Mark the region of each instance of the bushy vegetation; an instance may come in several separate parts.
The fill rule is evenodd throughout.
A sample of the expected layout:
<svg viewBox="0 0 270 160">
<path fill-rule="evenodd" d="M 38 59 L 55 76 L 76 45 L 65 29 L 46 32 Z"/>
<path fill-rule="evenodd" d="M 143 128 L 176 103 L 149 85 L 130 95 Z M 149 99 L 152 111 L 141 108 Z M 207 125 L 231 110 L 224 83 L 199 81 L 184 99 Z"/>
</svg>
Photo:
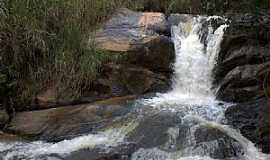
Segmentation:
<svg viewBox="0 0 270 160">
<path fill-rule="evenodd" d="M 94 42 L 89 41 L 92 31 L 96 29 L 101 22 L 119 6 L 120 1 L 97 0 L 6 0 L 0 2 L 1 7 L 0 12 L 1 21 L 0 26 L 0 47 L 1 64 L 6 68 L 2 70 L 2 75 L 7 78 L 9 88 L 14 90 L 15 95 L 11 95 L 19 102 L 30 103 L 32 97 L 42 89 L 52 85 L 56 85 L 59 94 L 66 98 L 75 99 L 79 97 L 84 89 L 86 89 L 99 73 L 98 70 L 102 63 L 106 61 L 116 61 L 118 57 L 96 50 Z"/>
</svg>

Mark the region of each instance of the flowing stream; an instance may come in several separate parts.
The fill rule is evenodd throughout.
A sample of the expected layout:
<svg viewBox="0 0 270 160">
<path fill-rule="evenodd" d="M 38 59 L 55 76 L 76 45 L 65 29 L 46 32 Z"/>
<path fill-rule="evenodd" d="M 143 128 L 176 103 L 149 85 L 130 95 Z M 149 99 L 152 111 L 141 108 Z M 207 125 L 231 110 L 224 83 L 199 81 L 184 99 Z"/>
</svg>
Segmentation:
<svg viewBox="0 0 270 160">
<path fill-rule="evenodd" d="M 174 77 L 171 91 L 162 94 L 157 93 L 153 98 L 141 99 L 133 103 L 133 111 L 127 116 L 129 120 L 122 121 L 118 127 L 109 128 L 94 134 L 85 135 L 69 140 L 56 143 L 36 142 L 26 142 L 0 143 L 0 155 L 3 160 L 15 160 L 19 159 L 30 160 L 51 160 L 66 159 L 75 152 L 83 149 L 92 150 L 96 148 L 100 148 L 107 151 L 117 147 L 121 144 L 137 141 L 141 143 L 138 149 L 133 152 L 127 159 L 136 160 L 211 160 L 215 159 L 230 160 L 268 160 L 270 157 L 262 153 L 248 140 L 244 137 L 236 130 L 227 125 L 224 115 L 225 110 L 232 104 L 217 101 L 215 97 L 215 89 L 212 85 L 212 73 L 220 47 L 224 31 L 229 26 L 224 23 L 216 28 L 212 27 L 210 21 L 213 20 L 220 20 L 225 22 L 226 20 L 220 17 L 189 16 L 187 20 L 180 22 L 178 26 L 172 26 L 172 37 L 175 44 L 176 58 L 174 65 Z"/>
</svg>

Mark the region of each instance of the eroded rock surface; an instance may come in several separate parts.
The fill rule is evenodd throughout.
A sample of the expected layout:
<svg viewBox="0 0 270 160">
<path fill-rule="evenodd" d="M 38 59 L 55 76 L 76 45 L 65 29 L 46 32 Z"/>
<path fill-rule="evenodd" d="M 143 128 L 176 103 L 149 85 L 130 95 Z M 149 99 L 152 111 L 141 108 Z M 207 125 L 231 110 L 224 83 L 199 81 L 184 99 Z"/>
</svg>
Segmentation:
<svg viewBox="0 0 270 160">
<path fill-rule="evenodd" d="M 221 82 L 221 87 L 218 92 L 218 97 L 223 100 L 238 102 L 244 102 L 248 100 L 253 99 L 259 98 L 262 96 L 263 88 L 263 82 L 267 72 L 264 71 L 269 68 L 270 54 L 270 15 L 243 14 L 245 15 L 238 15 L 231 17 L 231 21 L 230 26 L 226 29 L 223 42 L 222 42 L 220 54 L 218 58 L 218 63 L 215 69 L 215 75 L 216 83 L 220 84 Z"/>
<path fill-rule="evenodd" d="M 237 128 L 239 128 L 242 134 L 255 143 L 258 147 L 262 148 L 262 152 L 270 153 L 270 148 L 269 150 L 270 143 L 269 139 L 270 135 L 269 111 L 269 107 L 267 97 L 269 94 L 269 89 L 270 83 L 269 79 L 270 57 L 270 15 L 262 13 L 256 14 L 247 14 L 232 16 L 230 25 L 225 32 L 217 65 L 215 69 L 215 76 L 216 84 L 220 85 L 218 92 L 218 98 L 227 101 L 240 103 L 231 107 L 226 112 L 226 116 L 230 124 Z"/>
<path fill-rule="evenodd" d="M 36 111 L 22 112 L 16 113 L 16 114 L 6 129 L 6 131 L 25 137 L 33 139 L 38 139 L 50 141 L 58 141 L 66 139 L 70 139 L 82 134 L 95 132 L 101 127 L 107 126 L 111 124 L 113 119 L 124 115 L 129 112 L 128 101 L 136 97 L 131 96 L 129 97 L 117 98 L 116 100 L 110 99 L 106 101 L 98 102 L 94 104 L 88 104 L 71 106 L 61 107 L 51 109 Z"/>
<path fill-rule="evenodd" d="M 246 137 L 252 141 L 256 143 L 256 145 L 260 148 L 262 148 L 262 151 L 266 153 L 270 153 L 270 108 L 269 103 L 267 100 L 263 100 L 259 99 L 259 100 L 243 103 L 235 105 L 229 108 L 226 112 L 226 117 L 231 125 L 232 125 L 236 128 L 240 129 L 242 134 Z"/>
</svg>

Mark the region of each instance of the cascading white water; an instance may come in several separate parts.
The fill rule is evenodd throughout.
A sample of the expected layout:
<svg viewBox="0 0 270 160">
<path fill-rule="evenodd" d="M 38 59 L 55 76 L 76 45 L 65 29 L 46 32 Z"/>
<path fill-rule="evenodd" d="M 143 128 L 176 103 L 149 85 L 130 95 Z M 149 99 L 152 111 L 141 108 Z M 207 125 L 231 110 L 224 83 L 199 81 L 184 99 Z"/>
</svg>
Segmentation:
<svg viewBox="0 0 270 160">
<path fill-rule="evenodd" d="M 211 25 L 208 26 L 208 33 L 202 33 L 203 23 L 206 23 L 211 20 L 211 17 L 202 17 L 192 17 L 186 22 L 180 22 L 178 26 L 172 26 L 172 38 L 175 44 L 176 58 L 174 66 L 175 75 L 173 81 L 173 89 L 168 93 L 164 94 L 160 94 L 155 98 L 146 100 L 147 103 L 151 104 L 156 105 L 164 103 L 168 104 L 187 104 L 208 105 L 215 102 L 215 97 L 214 92 L 212 89 L 212 71 L 216 61 L 215 60 L 218 53 L 220 49 L 220 44 L 223 38 L 224 29 L 228 26 L 226 24 L 222 25 L 216 30 L 214 31 Z M 202 34 L 207 34 L 207 46 L 205 46 L 201 40 Z M 220 17 L 212 17 L 215 18 L 222 18 Z"/>
<path fill-rule="evenodd" d="M 170 112 L 177 112 L 181 118 L 182 122 L 174 127 L 168 127 L 168 141 L 163 147 L 168 148 L 176 146 L 180 133 L 185 132 L 178 127 L 182 125 L 186 125 L 188 134 L 184 137 L 185 145 L 182 149 L 171 151 L 157 147 L 153 148 L 141 148 L 134 153 L 131 158 L 133 160 L 214 160 L 209 154 L 219 147 L 218 140 L 206 141 L 198 146 L 196 140 L 195 135 L 198 128 L 213 128 L 234 139 L 243 149 L 244 153 L 240 153 L 236 156 L 229 160 L 268 160 L 270 157 L 259 152 L 257 148 L 237 131 L 227 126 L 224 116 L 224 112 L 229 104 L 222 102 L 217 101 L 212 86 L 212 71 L 215 65 L 217 55 L 220 49 L 220 44 L 223 38 L 223 33 L 227 26 L 225 24 L 220 26 L 215 30 L 208 22 L 214 18 L 219 19 L 225 19 L 218 17 L 212 17 L 190 16 L 189 20 L 182 22 L 177 26 L 172 26 L 172 38 L 175 44 L 176 58 L 174 66 L 175 71 L 174 76 L 172 90 L 164 94 L 158 94 L 153 98 L 141 100 L 137 103 L 142 109 L 143 114 L 137 116 L 138 112 L 131 113 L 132 120 L 129 124 L 121 123 L 122 127 L 110 129 L 95 134 L 91 134 L 64 141 L 58 143 L 30 142 L 0 143 L 0 156 L 5 160 L 25 159 L 29 160 L 50 159 L 57 160 L 56 156 L 50 158 L 50 154 L 56 154 L 62 157 L 76 151 L 83 149 L 91 149 L 100 147 L 107 149 L 111 147 L 115 147 L 126 140 L 126 136 L 134 130 L 141 123 L 140 118 L 151 116 L 147 111 L 152 109 L 158 113 L 163 111 Z M 201 38 L 206 35 L 207 35 L 205 43 Z M 135 111 L 137 106 L 134 104 Z M 205 27 L 208 27 L 206 31 Z M 206 26 L 204 24 L 210 25 Z M 218 104 L 223 103 L 223 105 Z"/>
<path fill-rule="evenodd" d="M 115 128 L 107 129 L 106 131 L 100 132 L 96 134 L 90 134 L 74 138 L 70 140 L 66 140 L 56 143 L 48 143 L 40 141 L 32 142 L 27 143 L 27 142 L 0 143 L 0 160 L 11 160 L 51 160 L 63 160 L 62 158 L 50 157 L 51 154 L 54 154 L 65 157 L 65 155 L 69 155 L 73 152 L 78 151 L 82 149 L 107 148 L 113 147 L 118 145 L 118 144 L 123 142 L 126 135 L 134 129 L 138 125 L 138 121 L 133 120 L 127 124 L 126 124 L 119 128 Z"/>
<path fill-rule="evenodd" d="M 158 110 L 166 110 L 183 113 L 182 122 L 190 125 L 189 132 L 189 136 L 185 137 L 188 143 L 186 149 L 171 153 L 158 149 L 160 148 L 145 149 L 141 149 L 134 154 L 132 160 L 142 160 L 146 159 L 163 160 L 214 160 L 209 155 L 210 152 L 219 147 L 217 141 L 213 141 L 205 142 L 202 148 L 194 148 L 197 142 L 194 137 L 195 131 L 200 127 L 204 127 L 205 126 L 219 130 L 233 139 L 237 140 L 240 146 L 244 148 L 244 153 L 239 153 L 238 157 L 232 158 L 232 160 L 240 159 L 243 160 L 268 160 L 270 157 L 258 151 L 254 144 L 245 138 L 237 131 L 224 124 L 224 113 L 230 104 L 217 101 L 215 97 L 215 90 L 212 86 L 212 71 L 216 63 L 216 59 L 220 49 L 220 45 L 223 39 L 224 30 L 229 26 L 225 24 L 220 26 L 215 31 L 211 25 L 208 25 L 207 32 L 206 47 L 201 38 L 203 33 L 203 23 L 210 21 L 213 19 L 225 19 L 216 16 L 212 17 L 192 17 L 186 22 L 180 22 L 178 26 L 172 26 L 172 37 L 175 45 L 176 57 L 174 68 L 175 74 L 174 76 L 172 90 L 164 94 L 157 94 L 157 96 L 149 99 L 145 99 L 142 103 L 149 105 Z M 176 134 L 172 136 L 174 137 L 180 136 Z M 192 124 L 195 120 L 197 124 Z M 223 105 L 218 105 L 219 103 L 223 103 Z"/>
<path fill-rule="evenodd" d="M 174 67 L 175 69 L 175 81 L 173 85 L 173 91 L 169 94 L 179 95 L 189 97 L 196 97 L 200 98 L 212 96 L 211 91 L 210 69 L 208 63 L 208 57 L 204 53 L 204 45 L 200 42 L 200 38 L 198 33 L 202 27 L 200 22 L 201 18 L 195 18 L 190 20 L 190 22 L 184 23 L 180 23 L 179 26 L 174 26 L 172 29 L 172 33 L 175 44 L 176 54 L 176 62 Z"/>
</svg>

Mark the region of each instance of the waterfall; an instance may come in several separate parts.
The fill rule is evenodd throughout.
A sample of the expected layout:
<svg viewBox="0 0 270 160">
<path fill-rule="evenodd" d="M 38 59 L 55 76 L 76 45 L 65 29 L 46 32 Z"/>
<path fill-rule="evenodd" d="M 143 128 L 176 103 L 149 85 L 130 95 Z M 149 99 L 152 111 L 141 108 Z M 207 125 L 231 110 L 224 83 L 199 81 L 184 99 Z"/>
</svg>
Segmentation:
<svg viewBox="0 0 270 160">
<path fill-rule="evenodd" d="M 181 94 L 181 96 L 194 97 L 202 98 L 205 97 L 212 97 L 211 86 L 211 81 L 210 77 L 211 69 L 208 63 L 208 58 L 204 51 L 204 44 L 201 43 L 200 38 L 199 31 L 202 29 L 201 18 L 194 18 L 185 23 L 181 23 L 177 26 L 172 27 L 172 32 L 173 38 L 175 45 L 176 57 L 176 61 L 174 66 L 175 74 L 173 88 L 172 92 L 170 94 L 178 95 Z"/>
<path fill-rule="evenodd" d="M 226 120 L 224 116 L 224 112 L 230 104 L 216 100 L 215 95 L 215 89 L 212 85 L 212 72 L 216 62 L 225 29 L 229 26 L 224 23 L 216 28 L 211 25 L 212 19 L 227 21 L 223 18 L 217 17 L 190 16 L 188 20 L 184 22 L 180 22 L 178 26 L 172 26 L 172 39 L 175 45 L 176 58 L 174 65 L 174 74 L 172 88 L 168 93 L 160 93 L 152 98 L 137 100 L 133 106 L 134 110 L 126 116 L 131 121 L 129 122 L 124 118 L 117 119 L 118 124 L 117 127 L 105 129 L 99 132 L 81 136 L 73 139 L 56 143 L 36 142 L 30 142 L 0 143 L 0 159 L 9 160 L 21 159 L 34 160 L 44 159 L 63 160 L 68 155 L 81 150 L 92 150 L 101 148 L 104 153 L 124 142 L 130 143 L 127 137 L 134 132 L 138 134 L 135 130 L 148 118 L 152 116 L 157 117 L 161 112 L 176 115 L 175 119 L 180 118 L 181 121 L 174 124 L 159 126 L 167 129 L 167 133 L 155 133 L 156 137 L 168 136 L 165 144 L 151 148 L 140 148 L 133 153 L 129 158 L 133 160 L 214 160 L 215 154 L 228 154 L 228 152 L 234 152 L 229 159 L 232 160 L 268 160 L 270 157 L 262 153 L 256 148 L 254 144 L 241 135 L 238 131 L 226 125 Z M 145 132 L 141 138 L 147 137 L 151 139 L 153 135 Z M 201 142 L 198 142 L 198 137 L 203 134 Z M 138 131 L 143 132 L 144 128 Z M 151 122 L 148 127 L 152 127 Z"/>
<path fill-rule="evenodd" d="M 228 25 L 224 23 L 217 28 L 212 27 L 210 21 L 219 19 L 225 22 L 225 18 L 214 16 L 215 17 L 190 16 L 189 20 L 184 22 L 180 22 L 178 26 L 172 26 L 172 38 L 175 45 L 176 59 L 174 65 L 174 75 L 173 79 L 172 90 L 167 93 L 162 93 L 152 98 L 143 100 L 143 103 L 161 111 L 170 111 L 180 113 L 182 121 L 182 125 L 186 125 L 188 129 L 186 137 L 182 137 L 185 144 L 185 148 L 174 152 L 167 152 L 158 148 L 146 149 L 141 149 L 134 154 L 133 155 L 132 160 L 143 160 L 147 159 L 162 160 L 215 160 L 209 154 L 220 147 L 218 141 L 208 141 L 203 143 L 201 147 L 194 147 L 198 145 L 195 136 L 199 128 L 213 128 L 218 130 L 229 137 L 237 141 L 235 148 L 242 148 L 243 151 L 238 150 L 233 160 L 266 160 L 270 158 L 269 156 L 262 153 L 256 148 L 254 144 L 241 135 L 238 131 L 226 125 L 226 120 L 224 115 L 225 111 L 231 104 L 230 104 L 216 100 L 215 93 L 215 89 L 212 85 L 213 78 L 212 71 L 216 64 L 217 57 L 220 50 L 220 46 L 223 39 L 224 32 Z M 176 127 L 177 134 L 172 135 L 172 137 L 180 137 L 178 133 L 185 132 Z M 177 146 L 173 139 L 172 146 Z M 207 38 L 203 39 L 206 34 Z"/>
<path fill-rule="evenodd" d="M 207 105 L 215 102 L 215 98 L 214 91 L 212 87 L 212 71 L 215 65 L 217 55 L 220 49 L 220 44 L 223 38 L 224 31 L 228 25 L 225 24 L 220 26 L 214 31 L 213 27 L 209 24 L 205 34 L 205 30 L 204 25 L 205 24 L 210 23 L 211 17 L 204 17 L 200 16 L 196 17 L 191 16 L 187 22 L 180 22 L 178 26 L 173 26 L 171 30 L 172 30 L 172 38 L 174 42 L 175 46 L 176 58 L 174 66 L 174 75 L 172 89 L 169 93 L 163 94 L 158 94 L 158 96 L 151 99 L 147 99 L 145 102 L 152 105 L 156 105 L 164 103 L 168 104 L 188 104 Z M 206 47 L 202 40 L 203 34 L 207 35 L 206 42 Z M 220 17 L 214 17 L 212 18 L 219 18 L 224 19 Z"/>
</svg>

